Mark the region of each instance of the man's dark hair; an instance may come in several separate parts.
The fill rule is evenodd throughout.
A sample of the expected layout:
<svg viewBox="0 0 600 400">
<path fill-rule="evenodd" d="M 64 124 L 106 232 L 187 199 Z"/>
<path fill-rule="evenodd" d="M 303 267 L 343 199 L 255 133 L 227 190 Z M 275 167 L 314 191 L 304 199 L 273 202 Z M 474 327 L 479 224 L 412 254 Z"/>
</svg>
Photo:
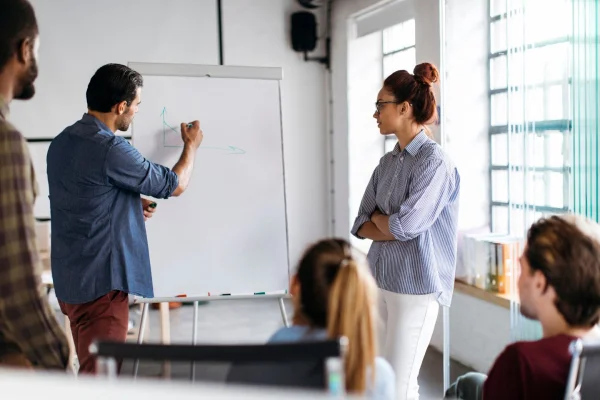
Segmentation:
<svg viewBox="0 0 600 400">
<path fill-rule="evenodd" d="M 533 224 L 528 233 L 527 242 L 527 248 L 524 255 L 530 266 L 532 272 L 539 271 L 546 277 L 548 285 L 553 287 L 557 297 L 555 303 L 558 310 L 569 325 L 580 327 L 593 327 L 600 320 L 600 244 L 591 236 L 583 232 L 577 225 L 562 217 L 553 216 L 549 218 L 544 218 Z"/>
<path fill-rule="evenodd" d="M 8 62 L 21 46 L 24 40 L 28 39 L 34 39 L 38 33 L 38 28 L 34 10 L 30 3 L 26 0 L 0 0 L 0 71 L 2 71 Z"/>
<path fill-rule="evenodd" d="M 143 86 L 143 78 L 139 73 L 126 66 L 118 64 L 108 64 L 99 68 L 90 80 L 86 93 L 87 105 L 89 110 L 100 112 L 110 112 L 113 106 L 124 101 L 125 101 L 129 107 L 136 96 L 137 89 Z"/>
</svg>

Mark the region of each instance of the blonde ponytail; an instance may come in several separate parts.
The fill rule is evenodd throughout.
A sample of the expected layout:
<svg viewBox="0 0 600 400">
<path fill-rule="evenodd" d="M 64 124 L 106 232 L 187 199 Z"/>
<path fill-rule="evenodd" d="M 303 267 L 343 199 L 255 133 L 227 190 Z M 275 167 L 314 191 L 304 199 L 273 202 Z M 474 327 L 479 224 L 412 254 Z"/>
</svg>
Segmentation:
<svg viewBox="0 0 600 400">
<path fill-rule="evenodd" d="M 345 369 L 346 391 L 357 393 L 364 393 L 368 384 L 367 379 L 374 381 L 376 349 L 376 342 L 374 328 L 376 321 L 374 306 L 375 302 L 375 284 L 368 270 L 351 259 L 344 259 L 329 292 L 327 327 L 328 336 L 332 338 L 347 337 L 349 346 L 345 355 Z"/>
</svg>

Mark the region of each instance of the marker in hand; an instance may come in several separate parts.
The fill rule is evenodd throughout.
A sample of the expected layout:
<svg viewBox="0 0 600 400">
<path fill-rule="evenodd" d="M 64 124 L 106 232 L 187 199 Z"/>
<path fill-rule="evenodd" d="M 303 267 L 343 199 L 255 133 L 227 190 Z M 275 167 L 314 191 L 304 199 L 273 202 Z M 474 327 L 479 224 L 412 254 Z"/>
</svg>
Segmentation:
<svg viewBox="0 0 600 400">
<path fill-rule="evenodd" d="M 200 124 L 198 120 L 191 122 L 182 122 L 180 126 L 181 126 L 181 130 L 182 138 L 184 145 L 189 145 L 193 149 L 197 149 L 200 145 L 202 141 L 203 137 L 202 131 L 200 128 Z"/>
<path fill-rule="evenodd" d="M 144 221 L 148 221 L 152 216 L 155 211 L 156 206 L 157 208 L 157 203 L 155 202 L 149 202 L 151 203 L 147 204 L 146 208 L 143 209 Z M 148 201 L 147 199 L 143 199 L 143 201 Z"/>
</svg>

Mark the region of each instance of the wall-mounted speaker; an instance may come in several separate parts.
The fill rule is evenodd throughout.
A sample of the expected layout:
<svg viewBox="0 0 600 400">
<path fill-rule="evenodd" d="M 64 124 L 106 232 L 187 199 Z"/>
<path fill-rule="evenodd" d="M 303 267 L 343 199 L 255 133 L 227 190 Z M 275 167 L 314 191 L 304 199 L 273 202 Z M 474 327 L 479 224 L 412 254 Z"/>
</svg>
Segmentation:
<svg viewBox="0 0 600 400">
<path fill-rule="evenodd" d="M 291 15 L 291 22 L 292 44 L 294 50 L 298 52 L 309 52 L 315 49 L 317 42 L 317 27 L 316 18 L 313 13 L 305 11 L 299 11 L 301 12 L 296 12 Z"/>
</svg>

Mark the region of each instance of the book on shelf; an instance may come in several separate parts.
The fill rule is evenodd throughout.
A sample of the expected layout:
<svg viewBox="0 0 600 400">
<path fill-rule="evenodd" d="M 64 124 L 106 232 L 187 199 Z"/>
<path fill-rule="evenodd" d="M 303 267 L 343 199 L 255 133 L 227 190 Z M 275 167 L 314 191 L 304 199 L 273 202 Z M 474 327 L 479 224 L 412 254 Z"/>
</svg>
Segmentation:
<svg viewBox="0 0 600 400">
<path fill-rule="evenodd" d="M 478 288 L 497 293 L 504 294 L 508 294 L 513 291 L 511 281 L 513 275 L 516 270 L 514 267 L 518 261 L 521 252 L 523 239 L 517 236 L 511 235 L 491 233 L 484 234 L 468 235 L 464 237 L 463 246 L 463 259 L 465 263 L 467 276 L 462 278 L 468 283 Z"/>
</svg>

